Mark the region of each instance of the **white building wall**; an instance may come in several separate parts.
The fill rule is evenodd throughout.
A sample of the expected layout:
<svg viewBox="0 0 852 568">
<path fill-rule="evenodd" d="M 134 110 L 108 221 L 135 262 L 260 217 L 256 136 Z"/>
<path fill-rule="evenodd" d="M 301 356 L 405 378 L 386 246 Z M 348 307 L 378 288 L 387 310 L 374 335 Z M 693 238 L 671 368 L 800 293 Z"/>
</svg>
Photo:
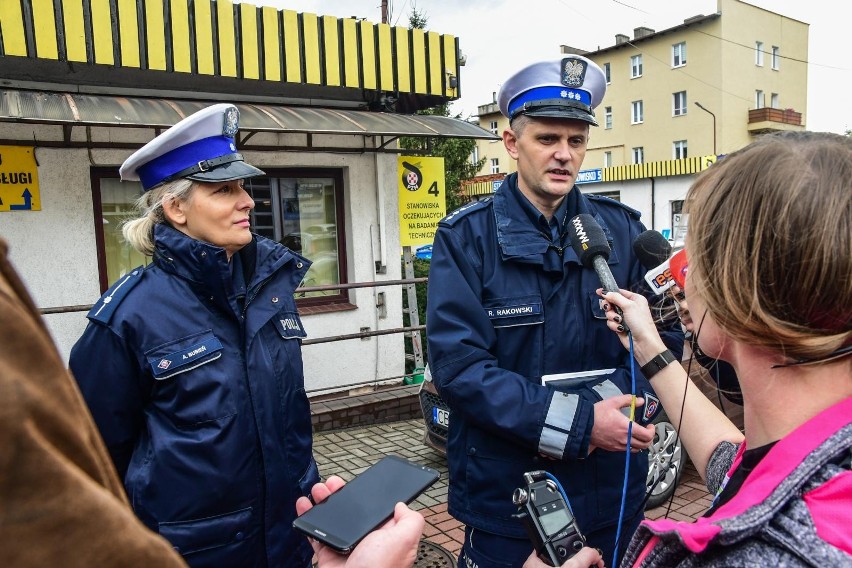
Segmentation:
<svg viewBox="0 0 852 568">
<path fill-rule="evenodd" d="M 100 297 L 90 167 L 119 166 L 132 150 L 44 148 L 32 140 L 61 140 L 61 128 L 4 124 L 2 138 L 22 140 L 22 145 L 36 145 L 41 211 L 0 212 L 0 235 L 9 242 L 10 257 L 39 308 L 93 304 Z M 396 163 L 394 154 L 309 152 L 245 152 L 247 161 L 261 167 L 325 167 L 343 169 L 348 280 L 353 283 L 401 279 Z M 341 390 L 350 385 L 400 376 L 404 371 L 404 339 L 402 333 L 375 337 L 304 346 L 303 351 L 307 391 Z M 400 286 L 352 289 L 349 298 L 355 309 L 303 316 L 309 339 L 354 333 L 365 327 L 372 330 L 402 327 L 402 291 Z M 85 312 L 45 315 L 50 330 L 66 362 L 72 346 L 86 327 Z M 92 128 L 89 135 L 95 140 L 144 143 L 155 135 L 148 129 Z M 314 136 L 313 144 L 356 147 L 363 143 L 360 136 Z M 292 144 L 296 135 L 261 134 L 252 138 L 252 144 Z M 379 292 L 385 294 L 386 315 L 381 318 L 376 307 Z M 71 139 L 85 139 L 87 129 L 75 127 Z M 376 272 L 377 260 L 383 265 L 381 275 Z"/>
</svg>

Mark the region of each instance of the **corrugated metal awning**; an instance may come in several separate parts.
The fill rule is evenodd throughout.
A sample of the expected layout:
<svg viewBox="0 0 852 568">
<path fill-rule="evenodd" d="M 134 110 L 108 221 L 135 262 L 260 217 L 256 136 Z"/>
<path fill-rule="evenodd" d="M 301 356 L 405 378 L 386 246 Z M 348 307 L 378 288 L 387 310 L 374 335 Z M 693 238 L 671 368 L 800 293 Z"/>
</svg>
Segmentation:
<svg viewBox="0 0 852 568">
<path fill-rule="evenodd" d="M 137 98 L 103 95 L 0 89 L 0 122 L 20 122 L 77 126 L 168 128 L 181 119 L 213 103 L 175 99 Z M 240 132 L 262 132 L 422 137 L 493 139 L 499 138 L 475 124 L 458 119 L 440 116 L 410 115 L 321 107 L 302 107 L 247 103 L 235 103 L 241 112 Z"/>
</svg>

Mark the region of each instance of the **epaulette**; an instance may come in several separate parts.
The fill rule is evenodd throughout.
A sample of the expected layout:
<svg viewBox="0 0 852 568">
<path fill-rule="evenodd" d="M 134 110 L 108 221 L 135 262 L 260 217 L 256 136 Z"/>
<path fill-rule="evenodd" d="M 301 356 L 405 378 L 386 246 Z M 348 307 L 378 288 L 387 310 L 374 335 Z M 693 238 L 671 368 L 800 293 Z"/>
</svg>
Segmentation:
<svg viewBox="0 0 852 568">
<path fill-rule="evenodd" d="M 104 324 L 108 324 L 114 312 L 117 307 L 134 287 L 141 281 L 145 272 L 144 266 L 139 266 L 116 281 L 98 301 L 86 315 L 90 320 L 97 321 Z"/>
<path fill-rule="evenodd" d="M 480 210 L 488 206 L 492 198 L 490 197 L 477 201 L 473 201 L 458 208 L 452 212 L 439 222 L 439 224 L 451 226 L 461 218 L 475 211 Z"/>
<path fill-rule="evenodd" d="M 606 205 L 615 205 L 624 209 L 633 217 L 638 220 L 641 218 L 641 212 L 621 202 L 605 196 L 594 194 L 585 194 L 584 197 Z"/>
</svg>

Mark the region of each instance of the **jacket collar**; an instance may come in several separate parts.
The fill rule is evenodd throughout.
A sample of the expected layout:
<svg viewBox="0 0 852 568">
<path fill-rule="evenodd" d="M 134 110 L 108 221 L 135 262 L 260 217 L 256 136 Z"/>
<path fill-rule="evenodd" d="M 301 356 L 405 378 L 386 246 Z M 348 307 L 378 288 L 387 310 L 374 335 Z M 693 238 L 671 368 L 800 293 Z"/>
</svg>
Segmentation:
<svg viewBox="0 0 852 568">
<path fill-rule="evenodd" d="M 527 263 L 542 264 L 544 255 L 552 245 L 550 236 L 546 234 L 529 212 L 525 205 L 531 206 L 518 188 L 517 173 L 509 175 L 494 196 L 493 203 L 498 242 L 504 260 L 514 260 Z M 583 212 L 591 215 L 597 220 L 612 245 L 611 231 L 593 203 L 575 186 L 566 198 L 571 199 L 564 213 L 563 223 L 567 224 L 570 219 Z M 579 260 L 570 245 L 570 241 L 567 236 L 568 227 L 562 227 L 563 237 L 561 245 L 563 262 L 579 264 Z M 616 252 L 612 250 L 608 264 L 618 263 Z"/>
<path fill-rule="evenodd" d="M 236 305 L 235 301 L 236 295 L 232 282 L 231 269 L 225 250 L 221 247 L 194 239 L 166 224 L 157 224 L 154 231 L 155 248 L 154 261 L 164 270 L 189 281 L 200 287 L 221 303 Z M 296 259 L 295 255 L 288 249 L 257 235 L 253 235 L 253 241 L 239 252 L 243 268 L 248 267 L 250 273 L 244 275 L 248 291 L 262 282 L 287 263 Z M 303 269 L 294 272 L 301 278 L 310 263 L 305 259 L 298 259 L 303 262 Z"/>
</svg>

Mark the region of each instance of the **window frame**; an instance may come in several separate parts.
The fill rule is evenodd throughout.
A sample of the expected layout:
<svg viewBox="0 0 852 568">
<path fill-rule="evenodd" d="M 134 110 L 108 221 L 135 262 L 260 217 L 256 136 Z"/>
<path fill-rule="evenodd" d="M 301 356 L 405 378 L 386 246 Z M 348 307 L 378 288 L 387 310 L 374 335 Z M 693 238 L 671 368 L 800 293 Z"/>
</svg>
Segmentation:
<svg viewBox="0 0 852 568">
<path fill-rule="evenodd" d="M 606 106 L 604 109 L 604 121 L 605 125 L 604 128 L 605 130 L 612 129 L 613 125 L 613 121 L 612 106 Z"/>
<path fill-rule="evenodd" d="M 686 159 L 688 156 L 688 140 L 678 140 L 673 142 L 673 159 Z M 678 155 L 678 154 L 682 152 L 682 155 Z"/>
<path fill-rule="evenodd" d="M 771 93 L 770 98 L 770 108 L 780 109 L 781 108 L 780 103 L 780 97 L 779 93 Z"/>
<path fill-rule="evenodd" d="M 500 171 L 499 158 L 491 158 L 490 161 L 491 174 L 495 174 L 500 173 Z"/>
<path fill-rule="evenodd" d="M 677 117 L 686 115 L 688 111 L 687 100 L 687 93 L 685 90 L 673 93 L 672 106 L 672 116 Z M 682 104 L 678 106 L 679 101 L 682 97 Z"/>
<path fill-rule="evenodd" d="M 686 41 L 682 41 L 672 45 L 672 68 L 678 68 L 686 65 L 687 61 Z"/>
<path fill-rule="evenodd" d="M 633 79 L 642 77 L 643 73 L 643 61 L 642 54 L 638 54 L 630 56 L 630 78 Z"/>
<path fill-rule="evenodd" d="M 334 186 L 338 277 L 340 284 L 346 284 L 349 278 L 347 263 L 345 203 L 346 192 L 343 182 L 343 168 L 306 168 L 264 167 L 266 178 L 287 178 L 300 177 L 333 178 Z M 120 180 L 118 168 L 104 167 L 92 167 L 90 171 L 91 191 L 95 224 L 95 236 L 99 284 L 103 295 L 110 286 L 106 254 L 106 246 L 103 229 L 102 181 L 106 179 Z M 333 294 L 303 298 L 295 297 L 297 307 L 320 306 L 351 305 L 348 290 L 340 289 Z M 273 214 L 273 227 L 275 231 L 275 224 L 280 218 Z M 252 232 L 257 234 L 257 228 L 253 219 L 252 224 Z M 280 197 L 275 205 L 283 207 Z M 282 233 L 280 225 L 277 230 Z M 130 247 L 126 242 L 123 246 Z M 150 257 L 145 258 L 150 263 Z"/>
<path fill-rule="evenodd" d="M 763 42 L 759 41 L 755 41 L 755 65 L 758 66 L 763 67 L 764 63 Z"/>
<path fill-rule="evenodd" d="M 605 168 L 612 167 L 612 152 L 610 151 L 604 151 L 603 156 L 604 158 L 603 163 L 603 167 Z"/>
<path fill-rule="evenodd" d="M 631 123 L 632 125 L 644 123 L 644 107 L 643 100 L 631 101 Z M 637 118 L 637 108 L 638 110 L 638 121 Z"/>
<path fill-rule="evenodd" d="M 760 109 L 765 108 L 765 94 L 763 90 L 757 89 L 755 91 L 755 109 Z"/>
<path fill-rule="evenodd" d="M 498 135 L 498 127 L 499 129 L 498 121 L 490 121 L 490 125 L 489 130 L 492 134 L 497 135 Z"/>
<path fill-rule="evenodd" d="M 611 82 L 611 66 L 610 62 L 605 62 L 602 67 L 605 75 L 605 81 L 608 86 Z"/>
<path fill-rule="evenodd" d="M 636 165 L 645 163 L 644 160 L 644 146 L 638 147 L 632 147 L 632 156 L 633 164 Z"/>
<path fill-rule="evenodd" d="M 780 48 L 777 46 L 772 46 L 771 51 L 771 68 L 776 71 L 780 70 Z"/>
</svg>

